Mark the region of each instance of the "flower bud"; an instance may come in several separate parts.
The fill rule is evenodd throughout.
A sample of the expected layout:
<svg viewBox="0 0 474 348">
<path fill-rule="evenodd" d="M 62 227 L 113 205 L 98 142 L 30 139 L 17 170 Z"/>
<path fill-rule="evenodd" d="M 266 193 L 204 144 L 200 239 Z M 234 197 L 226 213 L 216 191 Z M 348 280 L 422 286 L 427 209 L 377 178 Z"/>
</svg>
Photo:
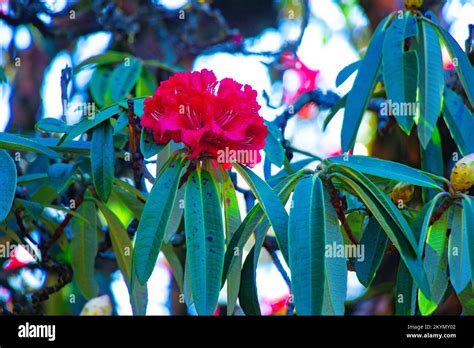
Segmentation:
<svg viewBox="0 0 474 348">
<path fill-rule="evenodd" d="M 406 204 L 412 200 L 414 192 L 414 185 L 403 182 L 400 182 L 394 187 L 390 197 L 391 197 L 392 202 L 393 202 L 398 205 L 400 203 Z"/>
<path fill-rule="evenodd" d="M 456 163 L 451 173 L 450 180 L 453 187 L 455 191 L 467 191 L 473 186 L 474 182 L 474 153 L 464 157 Z"/>
<path fill-rule="evenodd" d="M 404 1 L 405 5 L 405 8 L 410 9 L 416 9 L 420 8 L 423 4 L 423 0 L 406 0 Z"/>
<path fill-rule="evenodd" d="M 93 298 L 86 303 L 81 312 L 80 315 L 87 316 L 105 316 L 112 315 L 112 306 L 111 301 L 108 295 L 104 295 L 97 297 Z"/>
</svg>

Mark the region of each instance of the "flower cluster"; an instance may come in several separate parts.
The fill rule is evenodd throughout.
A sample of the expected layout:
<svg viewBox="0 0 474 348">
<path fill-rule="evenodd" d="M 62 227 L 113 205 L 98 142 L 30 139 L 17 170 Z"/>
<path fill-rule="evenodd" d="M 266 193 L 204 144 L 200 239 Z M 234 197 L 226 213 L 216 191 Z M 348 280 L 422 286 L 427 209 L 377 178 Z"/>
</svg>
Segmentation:
<svg viewBox="0 0 474 348">
<path fill-rule="evenodd" d="M 252 167 L 262 159 L 259 152 L 264 146 L 267 130 L 263 119 L 258 113 L 260 107 L 256 100 L 257 94 L 249 85 L 242 85 L 233 80 L 228 78 L 218 81 L 214 73 L 205 69 L 201 71 L 178 73 L 161 83 L 153 95 L 145 100 L 144 113 L 141 120 L 141 125 L 146 128 L 151 129 L 156 143 L 165 144 L 172 140 L 187 146 L 190 151 L 189 160 L 195 159 L 204 155 L 217 160 L 223 152 L 254 152 L 254 156 L 247 156 L 248 160 L 237 161 Z M 231 160 L 227 159 L 222 163 L 227 169 Z"/>
</svg>

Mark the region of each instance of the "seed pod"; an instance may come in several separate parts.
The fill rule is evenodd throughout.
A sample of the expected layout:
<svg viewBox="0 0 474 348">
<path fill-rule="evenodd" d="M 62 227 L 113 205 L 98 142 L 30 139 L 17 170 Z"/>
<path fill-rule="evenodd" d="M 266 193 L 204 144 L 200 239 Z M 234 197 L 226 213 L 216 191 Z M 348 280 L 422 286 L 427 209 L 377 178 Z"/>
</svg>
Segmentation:
<svg viewBox="0 0 474 348">
<path fill-rule="evenodd" d="M 394 187 L 390 197 L 391 197 L 391 199 L 395 204 L 399 205 L 400 203 L 405 204 L 411 201 L 413 197 L 414 193 L 414 185 L 403 182 L 400 182 Z"/>
<path fill-rule="evenodd" d="M 471 154 L 464 157 L 456 163 L 451 173 L 450 180 L 453 188 L 457 191 L 467 191 L 473 186 L 474 182 L 474 154 Z"/>
</svg>

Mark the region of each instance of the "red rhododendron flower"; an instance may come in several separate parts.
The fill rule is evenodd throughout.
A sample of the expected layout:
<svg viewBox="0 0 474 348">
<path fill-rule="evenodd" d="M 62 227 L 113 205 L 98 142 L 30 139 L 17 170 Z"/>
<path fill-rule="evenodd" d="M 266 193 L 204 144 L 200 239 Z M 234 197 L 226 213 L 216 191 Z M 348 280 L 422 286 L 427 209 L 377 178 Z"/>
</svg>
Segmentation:
<svg viewBox="0 0 474 348">
<path fill-rule="evenodd" d="M 230 168 L 230 162 L 235 161 L 252 167 L 262 160 L 259 151 L 264 147 L 267 130 L 263 119 L 258 113 L 260 107 L 256 100 L 257 94 L 248 84 L 244 86 L 229 78 L 218 81 L 212 71 L 205 69 L 201 71 L 177 73 L 166 81 L 162 82 L 153 95 L 145 100 L 144 114 L 141 120 L 141 126 L 152 130 L 155 142 L 159 144 L 165 144 L 172 140 L 186 145 L 190 151 L 190 160 L 206 155 L 220 163 L 226 168 Z"/>
</svg>

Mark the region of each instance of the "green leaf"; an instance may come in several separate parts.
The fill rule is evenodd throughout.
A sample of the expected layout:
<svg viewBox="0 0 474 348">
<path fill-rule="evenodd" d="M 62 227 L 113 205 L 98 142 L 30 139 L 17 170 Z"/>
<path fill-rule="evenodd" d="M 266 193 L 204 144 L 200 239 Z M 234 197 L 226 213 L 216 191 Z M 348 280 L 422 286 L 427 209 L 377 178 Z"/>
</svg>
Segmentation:
<svg viewBox="0 0 474 348">
<path fill-rule="evenodd" d="M 145 159 L 147 159 L 159 153 L 165 146 L 164 144 L 156 144 L 152 135 L 148 133 L 145 129 L 146 128 L 142 128 L 140 139 L 140 149 Z"/>
<path fill-rule="evenodd" d="M 336 174 L 338 178 L 356 192 L 366 206 L 373 214 L 399 252 L 403 260 L 407 266 L 419 287 L 427 294 L 429 294 L 429 287 L 418 250 L 416 241 L 413 232 L 403 216 L 397 208 L 383 192 L 379 189 L 367 178 L 363 174 L 345 169 L 344 175 Z"/>
<path fill-rule="evenodd" d="M 356 70 L 358 70 L 361 63 L 361 61 L 360 60 L 350 64 L 342 69 L 338 74 L 336 78 L 336 87 L 338 87 L 344 83 Z"/>
<path fill-rule="evenodd" d="M 76 209 L 78 213 L 89 218 L 88 222 L 73 216 L 71 223 L 72 234 L 71 245 L 71 261 L 74 277 L 81 292 L 86 299 L 97 297 L 99 292 L 99 288 L 94 275 L 95 269 L 95 260 L 98 248 L 97 231 L 97 213 L 95 205 L 92 201 L 86 200 Z"/>
<path fill-rule="evenodd" d="M 112 191 L 114 172 L 114 155 L 113 130 L 109 121 L 108 120 L 95 127 L 92 133 L 91 154 L 92 177 L 98 195 L 102 201 L 107 202 Z"/>
<path fill-rule="evenodd" d="M 126 98 L 133 88 L 135 84 L 141 73 L 142 67 L 142 61 L 138 59 L 132 58 L 126 58 L 124 61 L 115 67 L 110 78 L 109 83 L 110 94 L 113 101 L 118 102 Z"/>
<path fill-rule="evenodd" d="M 268 184 L 246 167 L 243 167 L 236 163 L 233 163 L 233 166 L 236 170 L 243 178 L 247 183 L 253 193 L 257 198 L 270 222 L 272 226 L 276 236 L 280 250 L 286 262 L 288 263 L 288 215 L 285 209 L 277 195 L 268 185 Z"/>
<path fill-rule="evenodd" d="M 40 131 L 51 133 L 66 133 L 71 128 L 68 125 L 59 119 L 53 118 L 42 118 L 36 123 L 35 128 L 36 129 Z"/>
<path fill-rule="evenodd" d="M 264 122 L 267 126 L 268 132 L 265 143 L 264 151 L 269 161 L 278 167 L 282 167 L 285 157 L 285 151 L 281 142 L 282 136 L 280 129 L 273 124 L 268 122 Z"/>
<path fill-rule="evenodd" d="M 3 222 L 7 216 L 12 206 L 15 194 L 17 182 L 17 172 L 15 164 L 13 160 L 10 156 L 6 151 L 0 150 L 0 215 L 0 222 Z"/>
<path fill-rule="evenodd" d="M 122 188 L 118 186 L 114 186 L 112 192 L 112 197 L 117 200 L 123 205 L 128 208 L 131 212 L 134 218 L 138 220 L 141 218 L 144 206 L 144 204 L 141 200 L 137 198 L 137 196 Z"/>
<path fill-rule="evenodd" d="M 382 228 L 376 219 L 372 216 L 363 232 L 360 244 L 364 249 L 364 258 L 361 260 L 357 258 L 355 264 L 356 274 L 359 280 L 367 289 L 371 284 L 380 265 L 385 254 L 385 251 L 388 243 L 388 239 Z"/>
<path fill-rule="evenodd" d="M 242 270 L 239 295 L 240 305 L 245 314 L 249 316 L 260 316 L 261 314 L 258 299 L 258 295 L 257 290 L 255 286 L 255 282 L 256 274 L 254 264 L 255 246 L 253 246 L 246 258 Z"/>
<path fill-rule="evenodd" d="M 348 96 L 348 94 L 346 94 L 333 105 L 328 114 L 325 118 L 323 122 L 323 126 L 322 127 L 323 131 L 326 131 L 326 129 L 330 122 L 336 115 L 340 110 L 346 107 L 347 100 Z"/>
<path fill-rule="evenodd" d="M 4 132 L 0 132 L 0 149 L 10 150 L 15 151 L 19 151 L 32 152 L 46 155 L 53 158 L 60 158 L 60 154 L 40 144 L 38 141 L 18 135 Z"/>
<path fill-rule="evenodd" d="M 235 188 L 229 175 L 226 171 L 220 168 L 221 183 L 222 187 L 222 200 L 224 207 L 224 218 L 226 241 L 226 245 L 229 245 L 232 237 L 235 232 L 241 224 L 241 219 L 237 196 Z M 227 314 L 232 315 L 234 311 L 239 293 L 241 274 L 242 256 L 240 252 L 236 258 L 238 258 L 231 269 L 229 271 L 227 279 Z"/>
<path fill-rule="evenodd" d="M 437 121 L 441 111 L 444 82 L 441 48 L 437 34 L 426 22 L 419 22 L 419 44 L 417 48 L 419 63 L 419 82 L 420 112 L 418 122 L 418 137 L 423 148 L 426 148 L 431 139 L 436 126 Z"/>
<path fill-rule="evenodd" d="M 292 290 L 294 297 L 295 308 L 298 315 L 320 315 L 322 311 L 325 279 L 325 256 L 326 220 L 326 210 L 334 208 L 324 205 L 324 191 L 322 182 L 318 175 L 302 179 L 296 186 L 293 196 L 292 206 L 289 218 L 289 265 L 291 270 Z"/>
<path fill-rule="evenodd" d="M 391 103 L 400 109 L 399 106 L 404 105 L 408 102 L 416 103 L 416 93 L 413 100 L 408 101 L 408 90 L 413 86 L 417 86 L 416 75 L 417 77 L 417 69 L 416 52 L 410 52 L 404 53 L 405 39 L 409 21 L 413 16 L 407 11 L 403 16 L 396 16 L 386 31 L 386 35 L 383 46 L 383 78 L 387 96 Z M 398 123 L 405 133 L 409 134 L 414 122 L 413 114 L 408 114 L 397 112 L 393 112 Z"/>
<path fill-rule="evenodd" d="M 341 139 L 342 152 L 347 152 L 354 146 L 358 130 L 369 101 L 377 81 L 380 66 L 382 58 L 382 50 L 385 33 L 382 28 L 385 26 L 386 21 L 383 21 L 378 27 L 374 34 L 364 57 L 361 62 L 352 88 L 348 95 L 342 128 Z"/>
<path fill-rule="evenodd" d="M 48 167 L 47 172 L 50 184 L 58 193 L 60 193 L 69 186 L 72 181 L 72 177 L 78 165 L 74 165 L 65 163 L 56 163 Z"/>
<path fill-rule="evenodd" d="M 133 251 L 131 241 L 125 228 L 115 214 L 103 203 L 95 199 L 97 205 L 104 216 L 108 226 L 111 243 L 116 257 L 117 263 L 121 271 L 128 288 L 130 289 L 131 280 L 132 258 L 131 256 Z"/>
<path fill-rule="evenodd" d="M 461 294 L 471 281 L 471 274 L 472 270 L 470 264 L 469 247 L 467 239 L 469 227 L 467 225 L 466 210 L 460 207 L 454 205 L 449 209 L 453 209 L 453 216 L 451 224 L 451 233 L 449 237 L 448 256 L 449 270 L 451 283 L 456 293 Z"/>
<path fill-rule="evenodd" d="M 462 49 L 457 42 L 449 33 L 449 32 L 442 28 L 434 22 L 430 21 L 425 17 L 423 17 L 423 20 L 427 21 L 436 31 L 442 38 L 443 42 L 446 47 L 453 62 L 453 64 L 458 75 L 462 85 L 468 97 L 470 103 L 473 108 L 474 106 L 474 86 L 472 82 L 474 79 L 474 69 L 471 64 L 466 53 Z"/>
<path fill-rule="evenodd" d="M 356 170 L 365 174 L 389 179 L 401 182 L 404 182 L 419 186 L 433 188 L 441 190 L 440 184 L 420 171 L 400 163 L 385 160 L 367 156 L 349 155 L 351 156 L 337 156 L 329 158 L 324 161 L 330 165 L 335 164 Z"/>
<path fill-rule="evenodd" d="M 430 296 L 426 296 L 421 292 L 419 292 L 419 307 L 422 315 L 430 315 L 437 307 L 442 300 L 448 286 L 447 267 L 447 239 L 448 217 L 449 213 L 445 212 L 439 220 L 429 227 L 427 237 L 424 253 L 425 253 L 423 264 L 428 280 L 430 287 Z"/>
<path fill-rule="evenodd" d="M 35 183 L 43 181 L 48 180 L 48 175 L 45 173 L 34 173 L 36 174 L 31 174 L 23 175 L 18 177 L 17 185 L 19 186 L 23 186 L 28 185 L 32 183 Z"/>
<path fill-rule="evenodd" d="M 71 141 L 78 136 L 85 133 L 96 126 L 115 115 L 119 113 L 120 109 L 118 105 L 113 105 L 102 110 L 98 113 L 90 117 L 84 118 L 83 120 L 71 127 L 70 131 L 61 138 L 57 145 L 60 145 Z"/>
<path fill-rule="evenodd" d="M 242 309 L 247 316 L 253 315 L 254 316 L 260 316 L 261 312 L 258 297 L 258 293 L 256 284 L 257 272 L 257 267 L 260 253 L 267 231 L 270 226 L 267 219 L 263 219 L 255 230 L 255 244 L 247 256 L 243 266 L 242 271 L 239 294 L 239 302 Z"/>
<path fill-rule="evenodd" d="M 419 76 L 418 57 L 416 51 L 408 51 L 403 54 L 404 66 L 403 77 L 404 75 L 404 83 L 405 101 L 412 109 L 410 114 L 395 116 L 397 123 L 406 134 L 410 134 L 415 122 L 415 116 L 417 116 L 419 112 L 418 103 L 418 74 Z"/>
<path fill-rule="evenodd" d="M 325 277 L 324 294 L 322 315 L 344 315 L 345 311 L 345 303 L 347 291 L 347 279 L 348 275 L 347 268 L 347 260 L 345 255 L 334 254 L 334 247 L 345 245 L 344 244 L 337 215 L 334 209 L 330 208 L 326 210 L 326 239 L 325 243 L 326 247 L 325 264 Z M 324 204 L 327 208 L 332 206 L 330 197 L 326 190 L 324 190 Z M 332 253 L 327 254 L 328 245 L 331 247 Z"/>
<path fill-rule="evenodd" d="M 443 113 L 444 119 L 453 139 L 457 145 L 463 157 L 471 153 L 474 153 L 474 129 L 474 116 L 473 114 L 462 101 L 461 97 L 451 90 L 445 87 L 444 94 L 444 100 Z"/>
<path fill-rule="evenodd" d="M 424 172 L 433 174 L 442 177 L 444 173 L 444 165 L 442 149 L 441 138 L 438 128 L 435 128 L 432 134 L 432 136 L 425 148 L 421 147 L 420 146 L 421 168 Z M 424 202 L 431 200 L 436 194 L 436 190 L 433 189 L 423 188 L 422 193 L 422 197 Z"/>
<path fill-rule="evenodd" d="M 169 220 L 171 211 L 170 207 L 173 203 L 176 196 L 178 185 L 182 170 L 182 166 L 179 159 L 172 162 L 155 183 L 151 191 L 145 204 L 136 234 L 135 245 L 135 251 L 133 256 L 134 262 L 134 271 L 137 275 L 138 279 L 141 284 L 145 284 L 153 271 L 159 252 L 160 248 Z"/>
<path fill-rule="evenodd" d="M 404 81 L 400 81 L 404 76 L 404 57 L 405 35 L 408 20 L 411 15 L 409 13 L 405 13 L 401 16 L 396 16 L 390 25 L 386 30 L 386 34 L 383 44 L 383 79 L 388 99 L 395 103 L 400 103 L 405 101 L 405 85 Z"/>
<path fill-rule="evenodd" d="M 413 316 L 416 314 L 417 294 L 417 289 L 414 284 L 413 279 L 408 269 L 404 263 L 400 261 L 398 268 L 396 284 L 395 309 L 395 314 L 402 316 Z"/>
<path fill-rule="evenodd" d="M 251 210 L 247 214 L 245 218 L 233 235 L 227 246 L 225 257 L 223 276 L 223 284 L 227 276 L 228 272 L 234 265 L 237 260 L 240 260 L 239 256 L 243 253 L 243 249 L 252 234 L 259 224 L 263 223 L 263 219 L 268 223 L 268 219 L 264 216 L 264 212 L 260 204 L 260 203 L 253 206 Z M 305 171 L 302 170 L 286 178 L 276 186 L 274 189 L 278 196 L 282 204 L 285 204 L 293 191 L 294 187 Z"/>
<path fill-rule="evenodd" d="M 114 133 L 113 131 L 114 136 L 118 134 L 120 134 L 120 132 L 128 126 L 128 115 L 127 111 L 120 111 L 118 116 L 116 124 L 114 126 Z"/>
<path fill-rule="evenodd" d="M 102 54 L 91 57 L 85 60 L 78 65 L 75 69 L 75 73 L 77 73 L 81 70 L 86 67 L 96 67 L 115 63 L 122 62 L 128 57 L 130 57 L 130 54 L 123 52 L 114 51 L 110 50 Z"/>
<path fill-rule="evenodd" d="M 474 203 L 472 198 L 465 196 L 462 202 L 464 212 L 463 215 L 463 225 L 468 226 L 467 231 L 467 238 L 466 238 L 468 245 L 469 251 L 468 256 L 469 254 L 469 258 L 471 273 L 471 284 L 473 292 L 474 290 L 474 228 L 471 227 L 474 226 Z"/>
<path fill-rule="evenodd" d="M 111 70 L 99 68 L 95 70 L 95 71 L 91 79 L 90 86 L 90 92 L 93 99 L 98 106 L 101 107 L 104 105 L 107 91 L 109 85 L 109 81 L 111 74 Z"/>
<path fill-rule="evenodd" d="M 192 293 L 196 310 L 199 315 L 212 315 L 217 305 L 220 290 L 224 259 L 224 230 L 221 206 L 216 185 L 210 173 L 206 171 L 194 170 L 187 180 L 185 194 L 185 221 L 187 256 Z"/>
</svg>

